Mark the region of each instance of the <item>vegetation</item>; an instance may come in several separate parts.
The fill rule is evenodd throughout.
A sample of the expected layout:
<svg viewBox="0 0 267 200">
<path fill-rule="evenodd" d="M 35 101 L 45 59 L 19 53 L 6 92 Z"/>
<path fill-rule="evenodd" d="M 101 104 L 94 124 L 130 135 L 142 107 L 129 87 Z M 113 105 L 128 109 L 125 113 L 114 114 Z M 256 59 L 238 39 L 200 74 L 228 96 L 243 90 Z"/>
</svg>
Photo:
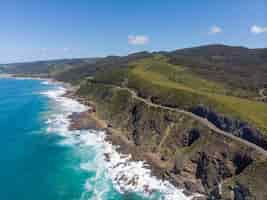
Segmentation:
<svg viewBox="0 0 267 200">
<path fill-rule="evenodd" d="M 141 53 L 131 54 L 129 55 L 124 57 L 114 56 L 109 56 L 101 59 L 94 63 L 84 64 L 78 66 L 64 72 L 56 75 L 55 78 L 59 80 L 64 81 L 75 83 L 80 82 L 81 79 L 85 79 L 85 78 L 94 76 L 98 73 L 99 74 L 104 74 L 111 71 L 118 70 L 116 71 L 122 70 L 128 68 L 128 63 L 132 61 L 144 58 L 151 56 L 149 53 L 145 52 L 139 52 Z"/>
<path fill-rule="evenodd" d="M 267 49 L 250 49 L 239 47 L 232 47 L 220 45 L 205 46 L 166 52 L 153 53 L 141 52 L 124 56 L 110 56 L 103 58 L 61 60 L 49 61 L 44 61 L 29 63 L 20 63 L 5 65 L 1 65 L 1 71 L 9 73 L 13 73 L 29 75 L 53 77 L 58 80 L 79 84 L 89 77 L 94 77 L 94 81 L 103 83 L 127 86 L 137 90 L 140 95 L 153 101 L 168 106 L 177 107 L 188 109 L 201 104 L 213 108 L 218 112 L 224 114 L 246 121 L 266 132 L 267 122 L 267 108 L 266 103 L 255 101 L 259 95 L 259 90 L 267 86 L 267 77 Z"/>
<path fill-rule="evenodd" d="M 250 72 L 246 63 L 253 64 L 260 72 L 262 66 L 265 61 L 257 56 L 257 52 L 247 60 L 240 55 L 236 56 L 225 54 L 225 57 L 220 57 L 221 52 L 210 51 L 208 46 L 207 52 L 193 49 L 193 54 L 183 60 L 172 57 L 174 53 L 155 53 L 151 54 L 143 53 L 133 57 L 111 57 L 105 58 L 92 65 L 86 65 L 59 73 L 59 77 L 69 81 L 85 80 L 79 90 L 79 94 L 96 103 L 97 113 L 101 118 L 107 120 L 113 128 L 121 130 L 121 135 L 135 144 L 140 153 L 133 153 L 140 156 L 142 153 L 157 156 L 157 162 L 164 173 L 161 177 L 169 173 L 174 177 L 178 176 L 178 184 L 181 175 L 189 173 L 189 182 L 196 178 L 207 194 L 218 200 L 220 195 L 215 192 L 221 189 L 223 199 L 230 197 L 239 198 L 239 194 L 252 199 L 266 199 L 266 180 L 262 178 L 266 172 L 266 162 L 257 151 L 242 143 L 215 132 L 190 116 L 170 111 L 160 107 L 154 107 L 145 103 L 138 98 L 134 98 L 130 92 L 122 88 L 127 87 L 136 91 L 138 95 L 155 103 L 171 107 L 176 107 L 189 110 L 199 105 L 203 105 L 212 109 L 218 113 L 246 122 L 258 128 L 263 133 L 267 133 L 267 104 L 256 100 L 260 89 L 266 86 L 262 82 L 258 83 L 257 77 L 252 78 L 247 76 Z M 246 64 L 244 70 L 240 67 L 232 69 L 232 64 Z M 226 69 L 225 63 L 232 63 L 231 67 Z M 203 68 L 202 63 L 207 64 L 207 69 Z M 198 54 L 204 54 L 199 61 Z M 235 47 L 232 54 L 236 54 Z M 242 85 L 239 81 L 247 83 Z M 209 56 L 215 53 L 215 57 Z M 245 59 L 244 63 L 239 60 Z M 199 63 L 196 68 L 195 63 Z M 187 142 L 191 137 L 191 142 Z M 189 52 L 185 50 L 184 54 Z M 194 132 L 196 137 L 192 136 Z"/>
<path fill-rule="evenodd" d="M 95 63 L 98 59 L 96 58 L 83 58 L 79 59 L 64 59 L 58 60 L 44 61 L 40 61 L 24 63 L 14 63 L 3 65 L 0 66 L 2 70 L 2 72 L 7 73 L 17 74 L 24 75 L 32 75 L 36 76 L 42 74 L 40 75 L 47 76 L 55 76 L 55 75 L 71 69 L 85 64 Z"/>
<path fill-rule="evenodd" d="M 174 107 L 181 107 L 185 109 L 189 109 L 200 104 L 202 104 L 214 108 L 217 112 L 232 116 L 242 120 L 250 122 L 260 129 L 267 133 L 267 106 L 265 103 L 259 102 L 244 98 L 238 97 L 247 94 L 243 89 L 232 90 L 225 85 L 218 83 L 202 79 L 191 73 L 184 67 L 177 66 L 166 63 L 166 59 L 156 56 L 155 58 L 151 58 L 135 62 L 131 64 L 132 68 L 130 71 L 128 76 L 129 80 L 129 86 L 135 88 L 142 96 L 153 98 L 156 102 Z M 249 91 L 247 96 L 252 95 Z"/>
<path fill-rule="evenodd" d="M 148 155 L 152 155 L 157 158 L 156 162 L 162 171 L 161 177 L 165 176 L 167 172 L 171 175 L 172 179 L 177 176 L 177 184 L 180 181 L 192 181 L 197 178 L 197 184 L 201 179 L 201 183 L 208 195 L 216 191 L 217 186 L 221 185 L 223 192 L 223 199 L 227 199 L 236 189 L 242 192 L 247 191 L 246 197 L 251 196 L 257 199 L 265 199 L 266 195 L 266 190 L 264 190 L 266 183 L 266 179 L 262 178 L 266 172 L 266 162 L 262 164 L 262 159 L 260 155 L 252 149 L 240 142 L 223 136 L 214 132 L 195 119 L 184 114 L 170 111 L 160 107 L 154 107 L 144 103 L 138 99 L 133 98 L 132 94 L 128 90 L 110 85 L 88 81 L 82 85 L 78 92 L 94 102 L 97 109 L 97 115 L 103 119 L 108 121 L 116 130 L 120 130 L 120 136 L 125 137 L 127 141 L 135 142 L 137 150 L 133 150 L 133 156 L 139 156 L 138 159 L 143 158 L 141 154 Z M 192 131 L 197 132 L 197 137 L 189 143 L 184 140 Z M 180 175 L 184 173 L 190 173 L 190 176 L 181 180 Z M 246 156 L 254 161 L 246 163 Z M 110 135 L 116 139 L 116 132 Z M 239 195 L 235 193 L 235 198 Z M 217 197 L 212 199 L 222 199 Z M 239 189 L 240 185 L 243 186 Z"/>
<path fill-rule="evenodd" d="M 263 178 L 266 173 L 266 159 L 253 148 L 241 141 L 230 138 L 205 125 L 194 117 L 168 109 L 146 103 L 138 98 L 133 98 L 133 94 L 124 87 L 134 90 L 142 97 L 154 103 L 166 106 L 190 110 L 200 105 L 210 108 L 218 114 L 230 120 L 229 124 L 239 128 L 235 123 L 246 122 L 262 131 L 249 132 L 252 128 L 246 133 L 246 137 L 259 139 L 264 147 L 267 136 L 267 104 L 258 100 L 260 96 L 259 91 L 263 91 L 264 96 L 267 92 L 262 88 L 267 88 L 267 49 L 250 49 L 239 47 L 231 47 L 220 45 L 207 46 L 178 50 L 171 52 L 162 52 L 154 53 L 142 52 L 125 56 L 112 56 L 96 59 L 79 59 L 50 61 L 4 65 L 0 65 L 0 71 L 6 73 L 14 73 L 19 75 L 52 77 L 58 80 L 79 84 L 78 94 L 95 103 L 97 114 L 102 119 L 107 120 L 111 127 L 121 131 L 121 136 L 135 145 L 138 149 L 132 154 L 139 157 L 142 153 L 150 155 L 156 160 L 163 172 L 162 178 L 171 173 L 173 181 L 184 181 L 180 176 L 184 173 L 189 174 L 189 182 L 196 178 L 195 184 L 201 184 L 195 192 L 203 191 L 202 186 L 208 194 L 213 194 L 222 185 L 223 197 L 229 197 L 235 192 L 235 198 L 239 198 L 239 192 L 257 199 L 266 199 L 266 179 Z M 260 146 L 255 141 L 243 138 Z M 116 137 L 112 133 L 110 137 Z M 215 199 L 220 199 L 215 195 Z"/>
<path fill-rule="evenodd" d="M 217 81 L 222 83 L 226 83 L 236 88 L 241 88 L 252 91 L 257 90 L 266 86 L 267 80 L 267 70 L 266 66 L 267 62 L 267 49 L 250 49 L 242 47 L 231 47 L 223 45 L 208 45 L 206 46 L 196 47 L 192 48 L 182 49 L 171 52 L 165 54 L 169 59 L 170 57 L 170 62 L 176 65 L 182 65 L 186 66 L 193 72 L 198 74 L 204 78 L 210 80 Z"/>
</svg>

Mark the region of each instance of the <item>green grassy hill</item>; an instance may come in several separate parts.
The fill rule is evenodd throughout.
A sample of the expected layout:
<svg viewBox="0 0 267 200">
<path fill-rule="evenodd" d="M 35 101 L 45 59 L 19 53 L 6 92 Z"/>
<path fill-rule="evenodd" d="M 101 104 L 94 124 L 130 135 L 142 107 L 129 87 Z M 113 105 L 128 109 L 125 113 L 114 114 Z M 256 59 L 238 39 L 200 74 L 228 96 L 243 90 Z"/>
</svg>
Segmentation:
<svg viewBox="0 0 267 200">
<path fill-rule="evenodd" d="M 141 52 L 124 56 L 109 56 L 104 58 L 94 59 L 78 59 L 47 61 L 28 63 L 11 64 L 3 68 L 5 72 L 30 75 L 44 74 L 62 81 L 77 83 L 81 82 L 89 77 L 93 77 L 98 82 L 122 85 L 136 89 L 141 96 L 149 98 L 155 102 L 163 105 L 182 108 L 187 110 L 198 105 L 203 105 L 209 107 L 222 114 L 236 118 L 249 123 L 266 133 L 267 125 L 267 108 L 266 103 L 256 101 L 260 89 L 266 87 L 267 83 L 267 49 L 249 49 L 241 47 L 233 47 L 221 45 L 209 45 L 206 46 L 183 49 L 170 52 L 163 52 L 155 53 Z"/>
<path fill-rule="evenodd" d="M 0 70 L 5 73 L 8 73 L 22 75 L 28 75 L 28 76 L 32 75 L 37 76 L 37 75 L 50 76 L 54 76 L 60 73 L 62 73 L 71 69 L 74 68 L 78 67 L 82 65 L 86 65 L 94 63 L 99 59 L 97 58 L 82 58 L 78 59 L 60 59 L 56 60 L 40 61 L 31 62 L 19 63 L 13 63 L 2 65 L 0 65 Z"/>
<path fill-rule="evenodd" d="M 233 117 L 249 123 L 253 125 L 265 133 L 267 133 L 267 107 L 266 103 L 253 100 L 258 95 L 256 91 L 247 90 L 240 88 L 234 88 L 233 86 L 219 82 L 208 80 L 191 71 L 188 67 L 179 65 L 170 64 L 165 56 L 160 55 L 156 55 L 150 58 L 143 59 L 129 63 L 129 68 L 122 70 L 113 70 L 102 72 L 98 72 L 95 77 L 95 81 L 105 83 L 116 84 L 121 85 L 126 83 L 126 86 L 134 89 L 138 91 L 139 95 L 145 98 L 149 98 L 153 101 L 160 104 L 168 106 L 181 108 L 186 110 L 199 105 L 204 105 L 212 108 L 218 113 Z"/>
<path fill-rule="evenodd" d="M 238 88 L 232 88 L 230 86 L 215 82 L 206 80 L 190 72 L 187 68 L 167 63 L 165 58 L 162 58 L 157 56 L 153 58 L 144 60 L 131 64 L 131 66 L 136 66 L 129 71 L 129 85 L 135 88 L 142 94 L 148 97 L 154 96 L 160 99 L 163 104 L 169 104 L 164 99 L 170 99 L 170 102 L 174 102 L 173 106 L 182 107 L 186 109 L 202 104 L 214 108 L 217 112 L 232 116 L 255 125 L 258 128 L 267 133 L 267 105 L 264 103 L 252 100 L 254 94 L 250 91 L 246 91 Z M 170 94 L 169 98 L 166 94 L 166 92 Z"/>
<path fill-rule="evenodd" d="M 166 53 L 166 56 L 170 58 L 170 62 L 177 65 L 183 65 L 187 66 L 190 70 L 200 75 L 206 79 L 217 81 L 224 83 L 228 83 L 236 87 L 245 88 L 243 89 L 252 90 L 258 89 L 267 86 L 267 49 L 250 49 L 243 47 L 234 47 L 223 45 L 208 45 L 204 46 L 182 49 Z"/>
</svg>

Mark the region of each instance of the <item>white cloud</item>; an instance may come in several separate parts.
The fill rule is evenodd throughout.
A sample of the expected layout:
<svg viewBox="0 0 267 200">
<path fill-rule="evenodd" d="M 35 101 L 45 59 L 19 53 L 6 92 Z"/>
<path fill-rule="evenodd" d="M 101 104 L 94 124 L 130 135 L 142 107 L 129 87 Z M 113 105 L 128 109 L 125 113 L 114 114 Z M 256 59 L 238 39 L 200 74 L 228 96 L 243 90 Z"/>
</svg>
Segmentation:
<svg viewBox="0 0 267 200">
<path fill-rule="evenodd" d="M 49 49 L 45 48 L 41 48 L 42 53 L 43 52 L 45 52 Z"/>
<path fill-rule="evenodd" d="M 129 35 L 128 38 L 128 43 L 132 45 L 143 45 L 148 44 L 150 40 L 148 36 L 144 35 Z"/>
<path fill-rule="evenodd" d="M 218 26 L 214 25 L 216 26 L 212 26 L 210 29 L 209 34 L 210 34 L 214 35 L 222 32 L 222 28 Z"/>
<path fill-rule="evenodd" d="M 262 27 L 255 25 L 253 25 L 250 29 L 251 33 L 257 34 L 266 33 L 267 33 L 267 27 Z"/>
<path fill-rule="evenodd" d="M 46 48 L 41 48 L 40 51 L 41 56 L 46 57 L 47 57 L 48 51 L 48 49 Z"/>
<path fill-rule="evenodd" d="M 70 49 L 68 48 L 63 48 L 63 51 L 66 52 L 70 51 Z"/>
</svg>

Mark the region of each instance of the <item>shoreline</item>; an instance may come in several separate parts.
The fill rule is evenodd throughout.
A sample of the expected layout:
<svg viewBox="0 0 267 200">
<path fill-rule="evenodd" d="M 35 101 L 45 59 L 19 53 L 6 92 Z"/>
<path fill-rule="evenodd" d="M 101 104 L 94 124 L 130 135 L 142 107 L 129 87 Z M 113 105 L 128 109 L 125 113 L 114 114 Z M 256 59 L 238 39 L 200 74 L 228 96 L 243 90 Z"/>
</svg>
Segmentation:
<svg viewBox="0 0 267 200">
<path fill-rule="evenodd" d="M 70 92 L 75 90 L 75 86 L 74 86 L 69 83 L 68 83 L 61 81 L 56 80 L 52 78 L 46 77 L 29 76 L 21 76 L 14 74 L 1 74 L 0 72 L 0 79 L 3 78 L 11 79 L 26 80 L 32 80 L 47 81 L 49 83 L 59 84 L 63 86 L 66 90 L 66 92 Z"/>
<path fill-rule="evenodd" d="M 150 152 L 144 152 L 134 145 L 128 138 L 124 136 L 121 130 L 115 129 L 109 124 L 109 122 L 98 117 L 96 110 L 92 110 L 88 109 L 90 110 L 80 113 L 76 113 L 70 116 L 70 130 L 85 130 L 89 129 L 100 130 L 104 130 L 106 135 L 105 140 L 118 148 L 115 149 L 120 153 L 124 155 L 131 155 L 131 161 L 143 161 L 147 164 L 146 167 L 151 171 L 151 175 L 162 181 L 167 181 L 179 190 L 181 190 L 184 195 L 193 200 L 205 200 L 205 194 L 198 191 L 191 190 L 190 188 L 185 188 L 182 183 L 188 179 L 181 176 L 179 181 L 177 183 L 177 178 L 172 177 L 170 173 L 162 169 L 162 165 L 166 164 L 158 154 Z M 89 102 L 84 98 L 77 96 L 73 90 L 68 92 L 62 96 L 73 99 L 84 105 L 89 107 L 94 106 L 94 102 L 91 101 Z M 106 159 L 108 159 L 108 155 L 106 155 Z"/>
<path fill-rule="evenodd" d="M 121 131 L 116 129 L 112 128 L 108 121 L 102 119 L 97 116 L 96 110 L 88 110 L 80 113 L 78 112 L 74 112 L 69 116 L 70 122 L 69 130 L 88 130 L 105 131 L 105 140 L 113 146 L 116 147 L 116 151 L 124 156 L 130 156 L 129 161 L 140 161 L 145 163 L 144 167 L 150 171 L 152 177 L 156 177 L 159 181 L 168 182 L 183 193 L 188 199 L 193 200 L 205 200 L 205 194 L 194 191 L 190 191 L 190 189 L 184 187 L 180 184 L 177 184 L 177 180 L 174 180 L 167 171 L 163 171 L 160 166 L 162 162 L 161 158 L 157 155 L 152 153 L 145 153 L 140 150 L 129 140 L 123 135 Z M 6 78 L 23 79 L 29 79 L 36 80 L 47 81 L 47 84 L 58 84 L 64 88 L 65 92 L 62 96 L 76 101 L 81 104 L 89 108 L 94 106 L 94 103 L 90 101 L 90 102 L 84 98 L 76 95 L 77 87 L 73 86 L 69 83 L 58 81 L 51 78 L 25 77 L 19 77 L 10 75 Z M 109 159 L 109 154 L 105 155 L 107 162 Z M 180 177 L 182 182 L 183 178 L 184 177 Z"/>
</svg>

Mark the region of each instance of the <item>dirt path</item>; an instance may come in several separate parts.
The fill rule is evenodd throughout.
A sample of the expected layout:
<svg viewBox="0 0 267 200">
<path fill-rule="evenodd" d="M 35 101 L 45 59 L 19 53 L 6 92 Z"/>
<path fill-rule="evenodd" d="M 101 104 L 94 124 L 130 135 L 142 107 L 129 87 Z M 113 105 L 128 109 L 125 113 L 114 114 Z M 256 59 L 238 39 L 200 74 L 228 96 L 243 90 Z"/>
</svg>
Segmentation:
<svg viewBox="0 0 267 200">
<path fill-rule="evenodd" d="M 137 99 L 143 102 L 152 107 L 160 108 L 176 112 L 181 113 L 185 115 L 189 116 L 200 122 L 209 128 L 217 133 L 225 136 L 241 143 L 250 147 L 254 149 L 263 155 L 267 158 L 267 151 L 257 145 L 238 137 L 229 132 L 226 132 L 218 128 L 212 123 L 205 118 L 203 118 L 192 113 L 181 109 L 176 108 L 172 108 L 157 104 L 154 103 L 137 95 L 137 94 L 135 91 L 128 88 L 124 87 L 115 86 L 115 88 L 122 90 L 126 90 L 130 92 L 132 94 L 133 98 Z M 261 92 L 264 93 L 264 90 Z"/>
</svg>

